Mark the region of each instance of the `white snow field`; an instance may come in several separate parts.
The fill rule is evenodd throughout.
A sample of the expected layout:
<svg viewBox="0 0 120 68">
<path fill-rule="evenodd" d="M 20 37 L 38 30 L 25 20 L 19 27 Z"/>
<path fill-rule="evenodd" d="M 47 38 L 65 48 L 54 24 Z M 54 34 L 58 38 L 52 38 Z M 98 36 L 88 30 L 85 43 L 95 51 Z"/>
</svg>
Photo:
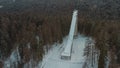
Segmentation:
<svg viewBox="0 0 120 68">
<path fill-rule="evenodd" d="M 84 54 L 85 42 L 86 44 L 87 37 L 85 37 L 79 34 L 73 41 L 73 45 L 74 45 L 72 48 L 71 56 L 71 60 L 67 60 L 61 59 L 61 54 L 64 49 L 66 46 L 65 45 L 67 42 L 68 37 L 64 38 L 63 43 L 61 44 L 54 44 L 53 46 L 48 52 L 43 59 L 42 63 L 40 63 L 42 64 L 37 67 L 40 68 L 83 68 L 83 67 L 85 60 L 85 56 L 83 56 Z"/>
</svg>

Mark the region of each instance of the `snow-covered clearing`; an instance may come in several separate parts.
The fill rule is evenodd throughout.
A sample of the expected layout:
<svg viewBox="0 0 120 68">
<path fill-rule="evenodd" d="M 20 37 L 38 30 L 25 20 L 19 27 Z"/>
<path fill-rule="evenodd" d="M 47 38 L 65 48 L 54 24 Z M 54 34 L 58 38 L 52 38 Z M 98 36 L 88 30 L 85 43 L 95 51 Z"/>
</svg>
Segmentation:
<svg viewBox="0 0 120 68">
<path fill-rule="evenodd" d="M 68 42 L 66 42 L 68 37 L 64 38 L 63 43 L 61 44 L 55 44 L 53 45 L 54 47 L 50 49 L 43 59 L 42 64 L 41 66 L 40 64 L 40 68 L 82 68 L 84 64 L 85 60 L 85 56 L 83 56 L 84 54 L 84 50 L 87 37 L 85 37 L 79 34 L 73 41 L 73 44 L 71 56 L 71 60 L 69 60 L 61 59 L 61 54 L 64 49 L 66 45 L 64 45 Z"/>
</svg>

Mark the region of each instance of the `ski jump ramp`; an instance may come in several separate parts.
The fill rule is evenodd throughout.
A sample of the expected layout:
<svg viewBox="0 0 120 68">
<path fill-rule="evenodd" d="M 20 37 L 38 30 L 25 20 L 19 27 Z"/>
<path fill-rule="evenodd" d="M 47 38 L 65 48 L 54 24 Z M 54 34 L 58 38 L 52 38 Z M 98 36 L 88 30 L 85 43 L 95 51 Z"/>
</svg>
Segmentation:
<svg viewBox="0 0 120 68">
<path fill-rule="evenodd" d="M 72 18 L 71 25 L 68 38 L 67 43 L 65 46 L 66 46 L 64 50 L 61 54 L 61 59 L 71 59 L 71 54 L 73 41 L 74 36 L 78 35 L 77 34 L 77 19 L 78 11 L 76 10 L 74 10 Z"/>
<path fill-rule="evenodd" d="M 73 13 L 71 25 L 69 35 L 63 39 L 63 42 L 61 44 L 57 43 L 58 44 L 53 44 L 53 47 L 48 51 L 49 52 L 45 54 L 43 59 L 41 64 L 41 62 L 40 61 L 40 66 L 39 64 L 37 68 L 83 68 L 84 64 L 86 60 L 86 57 L 82 55 L 84 55 L 84 50 L 87 37 L 81 35 L 77 33 L 77 16 L 78 12 L 76 9 Z M 74 36 L 76 35 L 77 35 L 75 39 Z"/>
</svg>

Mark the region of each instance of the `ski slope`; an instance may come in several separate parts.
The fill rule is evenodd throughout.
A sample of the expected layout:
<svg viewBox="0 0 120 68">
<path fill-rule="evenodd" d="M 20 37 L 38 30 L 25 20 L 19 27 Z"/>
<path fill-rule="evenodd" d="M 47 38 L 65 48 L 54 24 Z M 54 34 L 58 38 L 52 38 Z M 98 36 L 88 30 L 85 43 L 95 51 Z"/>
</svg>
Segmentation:
<svg viewBox="0 0 120 68">
<path fill-rule="evenodd" d="M 64 38 L 63 43 L 61 44 L 55 44 L 54 43 L 53 48 L 50 49 L 48 53 L 47 53 L 43 59 L 42 64 L 41 63 L 40 68 L 83 68 L 83 67 L 85 60 L 85 56 L 83 56 L 84 52 L 85 45 L 87 37 L 85 37 L 79 34 L 73 41 L 73 45 L 74 45 L 72 48 L 71 56 L 71 60 L 65 60 L 61 59 L 61 54 L 64 49 L 66 46 L 65 45 L 67 42 L 68 37 Z"/>
</svg>

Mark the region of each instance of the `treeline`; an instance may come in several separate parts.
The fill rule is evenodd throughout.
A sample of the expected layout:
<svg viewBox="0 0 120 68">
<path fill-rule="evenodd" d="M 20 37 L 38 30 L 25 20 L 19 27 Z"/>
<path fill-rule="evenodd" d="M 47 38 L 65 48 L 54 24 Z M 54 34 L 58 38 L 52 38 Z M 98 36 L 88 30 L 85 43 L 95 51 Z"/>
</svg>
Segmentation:
<svg viewBox="0 0 120 68">
<path fill-rule="evenodd" d="M 77 9 L 81 10 L 78 12 L 84 11 L 82 12 L 86 12 L 86 11 L 92 15 L 89 16 L 95 17 L 97 16 L 96 13 L 100 16 L 102 15 L 103 19 L 105 17 L 113 18 L 116 17 L 120 17 L 120 1 L 118 0 L 91 0 L 93 1 L 89 0 L 59 0 L 61 1 L 55 0 L 14 0 L 16 1 L 12 0 L 1 0 L 0 3 L 1 6 L 2 4 L 3 8 L 0 8 L 0 12 L 10 12 L 8 13 L 19 11 L 19 12 L 23 12 L 24 10 L 28 11 L 26 10 L 39 10 L 44 12 L 45 11 L 49 11 L 47 12 L 53 11 L 57 11 L 55 10 L 59 11 L 64 10 L 68 10 L 68 8 L 73 9 Z"/>
<path fill-rule="evenodd" d="M 61 43 L 63 38 L 63 37 L 67 35 L 69 30 L 71 20 L 72 12 L 63 12 L 56 14 L 49 14 L 42 12 L 43 13 L 30 11 L 24 11 L 26 12 L 16 13 L 8 13 L 0 14 L 0 60 L 5 59 L 10 56 L 11 52 L 17 47 L 18 47 L 20 54 L 22 64 L 26 63 L 27 62 L 32 58 L 36 61 L 37 61 L 41 60 L 44 53 L 44 49 L 45 45 L 50 45 L 54 43 L 55 42 Z"/>
<path fill-rule="evenodd" d="M 109 20 L 111 19 L 92 19 L 84 17 L 81 17 L 81 19 L 79 19 L 79 29 L 80 33 L 82 33 L 88 36 L 92 36 L 95 41 L 96 48 L 100 50 L 100 54 L 98 62 L 98 68 L 104 68 L 106 64 L 106 60 L 108 56 L 108 52 L 112 53 L 113 52 L 115 53 L 112 55 L 109 54 L 111 58 L 110 57 L 111 62 L 110 60 L 110 64 L 109 68 L 115 68 L 115 67 L 117 68 L 117 66 L 115 65 L 120 64 L 120 30 L 119 32 L 120 26 L 120 20 L 114 19 Z"/>
</svg>

